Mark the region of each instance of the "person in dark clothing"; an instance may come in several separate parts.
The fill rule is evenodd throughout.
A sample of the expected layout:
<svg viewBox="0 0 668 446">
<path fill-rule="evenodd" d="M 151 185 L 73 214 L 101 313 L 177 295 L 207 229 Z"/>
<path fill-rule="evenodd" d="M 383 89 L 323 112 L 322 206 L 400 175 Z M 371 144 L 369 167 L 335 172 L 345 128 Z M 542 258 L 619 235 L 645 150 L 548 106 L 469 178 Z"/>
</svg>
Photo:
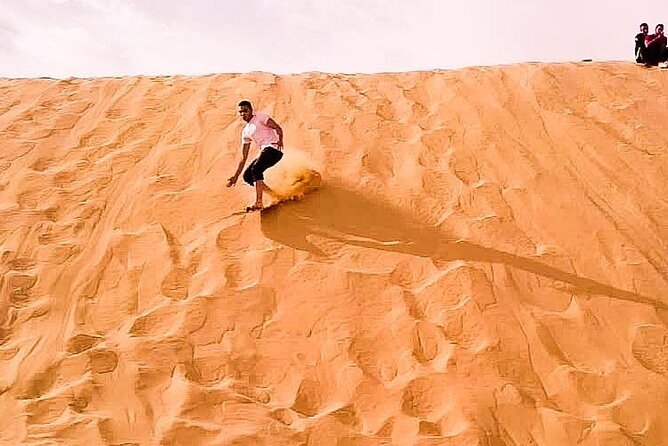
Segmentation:
<svg viewBox="0 0 668 446">
<path fill-rule="evenodd" d="M 648 65 L 657 65 L 661 62 L 665 62 L 668 55 L 666 52 L 667 40 L 664 34 L 664 24 L 658 24 L 655 28 L 655 33 L 645 37 L 645 50 L 644 63 Z"/>
<path fill-rule="evenodd" d="M 637 63 L 644 63 L 646 48 L 645 43 L 645 39 L 648 34 L 648 24 L 643 22 L 640 26 L 640 32 L 635 37 L 635 59 Z"/>
</svg>

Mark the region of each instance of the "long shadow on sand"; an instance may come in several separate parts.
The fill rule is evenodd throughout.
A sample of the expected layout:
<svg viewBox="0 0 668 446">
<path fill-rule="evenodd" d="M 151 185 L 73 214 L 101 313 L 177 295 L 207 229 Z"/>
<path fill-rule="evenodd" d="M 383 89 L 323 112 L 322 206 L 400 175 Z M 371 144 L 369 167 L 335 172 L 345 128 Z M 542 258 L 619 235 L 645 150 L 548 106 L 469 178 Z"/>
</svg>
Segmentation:
<svg viewBox="0 0 668 446">
<path fill-rule="evenodd" d="M 319 249 L 308 241 L 310 235 L 324 237 L 348 244 L 429 258 L 437 265 L 444 261 L 461 260 L 502 264 L 568 284 L 574 292 L 583 292 L 608 296 L 616 299 L 652 305 L 659 309 L 668 309 L 668 305 L 660 300 L 623 290 L 574 274 L 563 271 L 535 260 L 467 242 L 455 241 L 442 231 L 419 222 L 405 213 L 387 204 L 373 201 L 358 193 L 334 186 L 324 186 L 300 201 L 286 203 L 262 210 L 261 223 L 263 234 L 277 242 L 298 249 L 324 255 Z"/>
</svg>

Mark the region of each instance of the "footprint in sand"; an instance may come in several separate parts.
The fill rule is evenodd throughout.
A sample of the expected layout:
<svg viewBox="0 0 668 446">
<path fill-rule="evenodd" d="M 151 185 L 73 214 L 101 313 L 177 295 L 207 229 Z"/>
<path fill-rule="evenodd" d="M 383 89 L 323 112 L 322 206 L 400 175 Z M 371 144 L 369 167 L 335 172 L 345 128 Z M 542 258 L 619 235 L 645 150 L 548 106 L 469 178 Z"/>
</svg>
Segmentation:
<svg viewBox="0 0 668 446">
<path fill-rule="evenodd" d="M 37 277 L 32 275 L 26 274 L 8 273 L 6 276 L 11 303 L 15 306 L 20 307 L 24 306 L 30 303 L 32 294 L 31 290 L 37 281 Z"/>
<path fill-rule="evenodd" d="M 296 417 L 289 409 L 285 408 L 279 408 L 270 413 L 270 417 L 274 419 L 287 426 L 289 426 L 294 422 Z"/>
<path fill-rule="evenodd" d="M 33 170 L 40 172 L 42 172 L 48 169 L 56 164 L 56 160 L 55 160 L 51 158 L 45 158 L 41 157 L 36 160 L 33 163 L 30 167 Z"/>
<path fill-rule="evenodd" d="M 184 300 L 188 297 L 189 275 L 185 268 L 177 267 L 171 270 L 163 280 L 161 284 L 161 291 L 163 295 L 171 299 L 178 300 Z"/>
<path fill-rule="evenodd" d="M 195 252 L 191 253 L 187 263 L 183 263 L 184 251 L 182 243 L 166 227 L 162 226 L 166 241 L 168 245 L 170 258 L 173 265 L 172 269 L 164 278 L 161 284 L 161 291 L 163 295 L 171 299 L 178 300 L 184 300 L 188 298 L 190 279 L 196 271 L 199 261 L 199 257 Z"/>
<path fill-rule="evenodd" d="M 632 352 L 634 356 L 645 368 L 658 374 L 668 374 L 668 332 L 665 328 L 654 325 L 645 325 L 637 328 L 634 340 L 632 346 Z"/>
<path fill-rule="evenodd" d="M 98 335 L 77 334 L 68 340 L 67 345 L 67 349 L 68 353 L 73 354 L 77 354 L 85 351 L 90 349 L 96 345 L 104 339 Z"/>
<path fill-rule="evenodd" d="M 19 385 L 17 393 L 20 399 L 30 399 L 39 398 L 50 390 L 58 377 L 59 369 L 59 363 L 54 363 L 42 371 L 34 371 L 32 377 L 22 385 Z"/>
<path fill-rule="evenodd" d="M 445 339 L 445 335 L 441 327 L 429 321 L 418 321 L 415 326 L 413 333 L 413 356 L 422 364 L 427 364 L 439 356 L 444 350 L 449 351 L 449 346 Z"/>
<path fill-rule="evenodd" d="M 37 264 L 34 260 L 27 258 L 16 258 L 9 261 L 8 260 L 7 265 L 10 270 L 20 271 L 24 271 L 32 268 Z"/>
<path fill-rule="evenodd" d="M 307 378 L 303 380 L 298 390 L 292 410 L 305 416 L 310 417 L 317 415 L 324 404 L 325 398 L 322 391 L 321 386 L 316 380 Z"/>
<path fill-rule="evenodd" d="M 448 379 L 446 375 L 438 374 L 432 374 L 417 378 L 409 383 L 404 390 L 402 398 L 402 412 L 410 416 L 433 422 L 439 419 L 450 409 L 453 393 L 451 388 L 448 383 Z M 444 398 L 447 394 L 448 398 Z"/>
<path fill-rule="evenodd" d="M 116 369 L 118 365 L 118 354 L 110 350 L 103 349 L 99 349 L 91 352 L 91 368 L 94 373 L 101 374 L 109 373 Z"/>
<path fill-rule="evenodd" d="M 105 113 L 106 118 L 114 120 L 119 119 L 124 117 L 125 113 L 122 109 L 115 109 L 111 108 L 113 109 L 108 109 Z"/>
<path fill-rule="evenodd" d="M 167 305 L 151 310 L 145 314 L 137 317 L 130 330 L 130 333 L 137 336 L 155 336 L 164 335 L 172 330 L 176 327 L 180 326 L 185 316 L 184 316 L 181 308 L 174 305 Z"/>
</svg>

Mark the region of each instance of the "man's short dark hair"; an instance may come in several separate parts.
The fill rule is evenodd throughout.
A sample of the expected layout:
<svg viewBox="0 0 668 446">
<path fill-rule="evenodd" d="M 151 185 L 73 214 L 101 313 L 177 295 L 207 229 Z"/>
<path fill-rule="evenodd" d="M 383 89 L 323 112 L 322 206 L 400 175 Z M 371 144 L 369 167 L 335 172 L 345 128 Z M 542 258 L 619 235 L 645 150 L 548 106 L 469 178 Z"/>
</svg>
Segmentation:
<svg viewBox="0 0 668 446">
<path fill-rule="evenodd" d="M 639 25 L 641 27 L 648 27 L 648 24 L 644 22 Z"/>
<path fill-rule="evenodd" d="M 659 27 L 664 28 L 664 25 L 661 23 L 660 23 L 656 25 L 655 30 L 659 28 Z"/>
<path fill-rule="evenodd" d="M 246 106 L 252 109 L 252 105 L 250 101 L 246 100 L 242 100 L 238 105 L 239 107 Z"/>
</svg>

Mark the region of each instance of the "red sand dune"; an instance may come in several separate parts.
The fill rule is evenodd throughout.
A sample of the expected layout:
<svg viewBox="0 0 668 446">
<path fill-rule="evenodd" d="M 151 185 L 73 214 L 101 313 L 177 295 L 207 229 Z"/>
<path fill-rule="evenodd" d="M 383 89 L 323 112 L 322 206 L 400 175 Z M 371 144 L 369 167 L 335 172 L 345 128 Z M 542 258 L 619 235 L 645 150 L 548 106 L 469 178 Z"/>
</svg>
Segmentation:
<svg viewBox="0 0 668 446">
<path fill-rule="evenodd" d="M 0 79 L 0 444 L 318 445 L 666 445 L 668 427 L 668 73 L 624 63 L 591 64 L 526 64 L 503 67 L 377 75 L 269 74 L 53 80 L 45 79 Z M 286 157 L 267 176 L 267 183 L 285 191 L 303 173 L 319 172 L 322 186 L 302 199 L 249 215 L 240 212 L 254 197 L 248 186 L 224 187 L 238 162 L 241 123 L 235 105 L 244 98 L 271 114 L 285 131 Z"/>
</svg>

